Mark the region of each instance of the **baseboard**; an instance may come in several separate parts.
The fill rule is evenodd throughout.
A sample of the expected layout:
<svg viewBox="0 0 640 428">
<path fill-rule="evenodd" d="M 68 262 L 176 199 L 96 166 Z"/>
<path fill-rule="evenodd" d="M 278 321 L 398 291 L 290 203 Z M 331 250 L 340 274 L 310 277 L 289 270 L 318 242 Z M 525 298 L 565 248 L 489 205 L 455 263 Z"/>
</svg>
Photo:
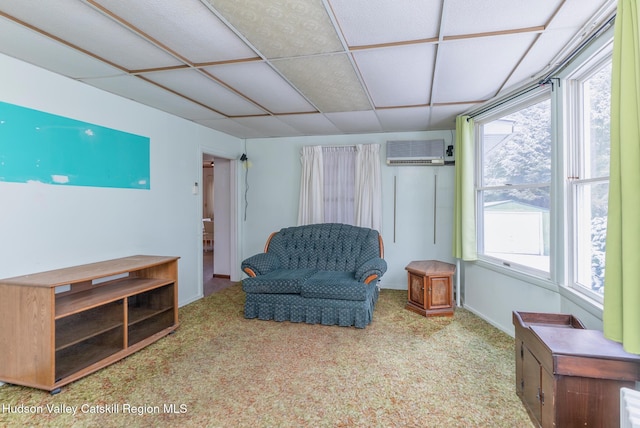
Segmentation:
<svg viewBox="0 0 640 428">
<path fill-rule="evenodd" d="M 201 299 L 205 296 L 203 295 L 205 294 L 201 293 L 191 298 L 179 303 L 179 307 L 182 307 Z"/>
<path fill-rule="evenodd" d="M 378 282 L 378 286 L 382 289 L 401 290 L 407 290 L 407 284 L 406 282 L 398 283 L 393 283 L 381 280 Z"/>
<path fill-rule="evenodd" d="M 482 319 L 490 324 L 494 327 L 513 337 L 514 337 L 514 331 L 507 329 L 499 323 L 487 317 L 482 313 L 478 311 L 472 307 L 468 305 L 463 303 L 463 308 L 467 310 Z"/>
<path fill-rule="evenodd" d="M 230 275 L 214 274 L 213 277 L 216 278 L 229 279 L 230 281 Z"/>
</svg>

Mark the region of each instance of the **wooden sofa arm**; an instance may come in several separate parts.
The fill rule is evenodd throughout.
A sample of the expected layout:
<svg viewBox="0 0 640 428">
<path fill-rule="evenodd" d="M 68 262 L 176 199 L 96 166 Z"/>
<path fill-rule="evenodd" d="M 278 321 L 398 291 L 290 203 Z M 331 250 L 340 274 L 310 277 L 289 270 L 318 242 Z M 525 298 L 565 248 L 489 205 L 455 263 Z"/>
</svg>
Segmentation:
<svg viewBox="0 0 640 428">
<path fill-rule="evenodd" d="M 369 275 L 364 281 L 365 284 L 369 284 L 379 278 L 377 274 L 371 274 L 373 275 Z"/>
<path fill-rule="evenodd" d="M 257 276 L 255 272 L 250 268 L 249 267 L 245 267 L 243 270 L 245 273 L 251 277 L 255 277 Z"/>
<path fill-rule="evenodd" d="M 278 232 L 272 232 L 269 236 L 267 240 L 264 248 L 264 252 L 267 253 L 269 248 L 270 243 L 272 239 Z"/>
</svg>

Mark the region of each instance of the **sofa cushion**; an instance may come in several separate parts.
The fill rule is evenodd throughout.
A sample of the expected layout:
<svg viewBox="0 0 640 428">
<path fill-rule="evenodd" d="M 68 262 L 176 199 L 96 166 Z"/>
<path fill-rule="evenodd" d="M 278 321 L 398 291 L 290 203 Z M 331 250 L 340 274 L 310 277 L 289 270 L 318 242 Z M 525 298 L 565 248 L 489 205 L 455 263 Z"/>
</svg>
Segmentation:
<svg viewBox="0 0 640 428">
<path fill-rule="evenodd" d="M 244 279 L 242 282 L 243 291 L 247 293 L 286 294 L 299 294 L 301 291 L 301 284 L 318 271 L 315 269 L 277 269 L 266 274 Z"/>
<path fill-rule="evenodd" d="M 274 235 L 268 244 L 268 253 L 272 253 L 279 259 L 280 267 L 292 269 L 311 268 L 328 271 L 354 271 L 365 262 L 376 257 L 380 257 L 380 245 L 378 232 L 372 229 L 336 223 L 326 223 L 284 228 Z"/>
<path fill-rule="evenodd" d="M 367 299 L 367 289 L 374 286 L 357 281 L 354 277 L 354 272 L 326 271 L 318 271 L 303 283 L 301 289 L 301 296 L 308 298 L 312 298 L 335 299 L 360 301 Z"/>
</svg>

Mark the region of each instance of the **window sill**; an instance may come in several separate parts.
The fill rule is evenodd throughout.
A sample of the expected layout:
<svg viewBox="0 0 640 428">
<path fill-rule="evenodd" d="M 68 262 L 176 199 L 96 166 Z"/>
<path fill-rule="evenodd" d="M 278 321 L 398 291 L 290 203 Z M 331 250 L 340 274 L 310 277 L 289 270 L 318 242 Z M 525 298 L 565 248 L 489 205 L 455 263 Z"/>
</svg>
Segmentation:
<svg viewBox="0 0 640 428">
<path fill-rule="evenodd" d="M 473 262 L 479 266 L 486 268 L 521 281 L 526 282 L 551 291 L 558 292 L 560 287 L 549 279 L 544 278 L 510 267 L 492 261 L 487 259 L 478 259 L 477 261 Z"/>
</svg>

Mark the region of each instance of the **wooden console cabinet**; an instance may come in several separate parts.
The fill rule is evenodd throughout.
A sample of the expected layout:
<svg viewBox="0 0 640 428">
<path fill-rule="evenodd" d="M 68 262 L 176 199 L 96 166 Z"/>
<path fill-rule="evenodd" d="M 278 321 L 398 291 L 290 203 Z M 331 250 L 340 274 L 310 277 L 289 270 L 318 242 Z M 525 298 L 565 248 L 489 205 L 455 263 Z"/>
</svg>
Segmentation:
<svg viewBox="0 0 640 428">
<path fill-rule="evenodd" d="M 584 325 L 572 315 L 519 312 L 513 311 L 513 322 L 515 329 L 516 391 L 533 421 L 539 427 L 618 427 L 620 420 L 620 387 L 634 388 L 636 381 L 640 380 L 640 356 L 626 353 L 620 344 L 604 338 L 601 331 L 585 329 Z"/>
<path fill-rule="evenodd" d="M 423 261 L 413 261 L 404 268 L 408 271 L 408 300 L 405 308 L 424 316 L 453 316 L 454 312 L 453 277 L 455 270 L 455 265 L 443 262 L 432 260 L 427 260 Z"/>
<path fill-rule="evenodd" d="M 139 255 L 0 280 L 0 381 L 58 392 L 60 387 L 98 370 L 131 354 L 174 331 L 178 326 L 178 280 L 177 257 L 147 256 Z"/>
</svg>

